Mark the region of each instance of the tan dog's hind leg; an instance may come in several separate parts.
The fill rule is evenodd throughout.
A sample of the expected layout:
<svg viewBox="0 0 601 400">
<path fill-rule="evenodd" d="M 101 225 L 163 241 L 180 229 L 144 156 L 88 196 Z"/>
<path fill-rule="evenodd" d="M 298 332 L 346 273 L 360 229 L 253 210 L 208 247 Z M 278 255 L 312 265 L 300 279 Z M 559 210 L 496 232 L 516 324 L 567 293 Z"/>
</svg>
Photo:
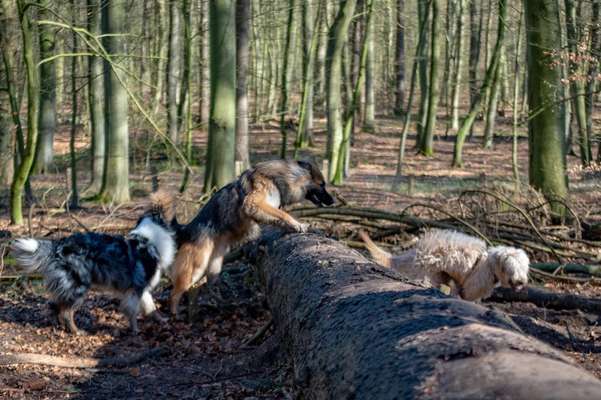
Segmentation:
<svg viewBox="0 0 601 400">
<path fill-rule="evenodd" d="M 216 291 L 215 285 L 219 279 L 223 264 L 224 257 L 228 250 L 229 246 L 229 241 L 226 237 L 221 237 L 216 240 L 214 249 L 208 266 L 207 275 L 207 286 L 212 295 L 220 302 L 223 300 L 218 291 Z"/>
<path fill-rule="evenodd" d="M 203 238 L 199 244 L 198 241 L 183 244 L 177 254 L 173 269 L 172 278 L 174 287 L 171 295 L 170 304 L 171 314 L 176 315 L 178 306 L 182 296 L 195 282 L 199 280 L 205 275 L 206 271 L 214 245 L 212 238 Z"/>
<path fill-rule="evenodd" d="M 248 195 L 244 201 L 244 210 L 246 214 L 255 220 L 260 223 L 273 224 L 290 228 L 295 231 L 303 233 L 307 231 L 308 225 L 300 222 L 284 211 L 270 205 L 266 200 L 265 194 L 261 192 L 258 192 Z"/>
</svg>

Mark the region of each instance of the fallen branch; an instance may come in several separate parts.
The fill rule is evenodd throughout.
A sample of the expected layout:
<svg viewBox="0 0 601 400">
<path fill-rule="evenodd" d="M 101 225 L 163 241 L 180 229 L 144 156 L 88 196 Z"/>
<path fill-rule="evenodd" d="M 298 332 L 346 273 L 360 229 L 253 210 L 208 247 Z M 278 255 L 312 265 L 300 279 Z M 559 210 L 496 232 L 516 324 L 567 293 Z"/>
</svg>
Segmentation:
<svg viewBox="0 0 601 400">
<path fill-rule="evenodd" d="M 98 359 L 99 358 L 77 357 L 65 357 L 31 353 L 4 354 L 0 354 L 0 365 L 25 364 L 46 365 L 65 368 L 75 368 L 79 369 L 100 368 L 112 367 L 121 368 L 129 366 L 133 364 L 137 364 L 149 358 L 156 357 L 166 354 L 168 350 L 162 347 L 158 347 L 137 353 L 124 356 L 110 357 Z"/>
<path fill-rule="evenodd" d="M 541 307 L 558 310 L 571 310 L 578 309 L 583 311 L 601 314 L 601 299 L 594 299 L 572 294 L 562 293 L 556 293 L 533 287 L 529 287 L 521 291 L 517 291 L 506 288 L 496 288 L 491 296 L 486 300 L 493 302 L 527 302 L 532 303 L 539 307 Z"/>
<path fill-rule="evenodd" d="M 531 267 L 546 272 L 550 272 L 552 273 L 558 269 L 562 270 L 566 273 L 581 273 L 588 274 L 592 276 L 601 277 L 601 266 L 597 265 L 571 264 L 544 263 L 535 263 L 530 265 Z"/>
</svg>

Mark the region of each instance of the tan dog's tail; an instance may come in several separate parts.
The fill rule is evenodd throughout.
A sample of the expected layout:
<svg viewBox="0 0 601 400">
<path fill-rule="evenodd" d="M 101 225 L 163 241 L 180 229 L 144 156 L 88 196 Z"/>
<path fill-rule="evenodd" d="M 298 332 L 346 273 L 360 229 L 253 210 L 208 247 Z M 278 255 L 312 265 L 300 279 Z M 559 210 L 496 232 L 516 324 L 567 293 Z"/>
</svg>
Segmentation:
<svg viewBox="0 0 601 400">
<path fill-rule="evenodd" d="M 176 205 L 177 199 L 175 194 L 171 192 L 164 190 L 158 190 L 158 191 L 151 193 L 149 197 L 150 203 L 150 207 L 152 210 L 161 214 L 165 220 L 166 223 L 169 224 L 174 220 L 176 211 Z"/>
<path fill-rule="evenodd" d="M 383 266 L 388 267 L 393 267 L 393 256 L 376 245 L 365 231 L 359 231 L 359 236 L 364 242 L 367 248 L 375 262 Z"/>
</svg>

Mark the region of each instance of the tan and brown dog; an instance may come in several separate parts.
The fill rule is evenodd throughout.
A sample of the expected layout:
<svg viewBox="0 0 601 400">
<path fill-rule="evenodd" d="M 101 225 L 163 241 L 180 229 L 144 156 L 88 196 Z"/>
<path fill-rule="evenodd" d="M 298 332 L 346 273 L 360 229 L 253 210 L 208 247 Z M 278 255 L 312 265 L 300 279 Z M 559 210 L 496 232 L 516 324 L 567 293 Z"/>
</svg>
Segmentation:
<svg viewBox="0 0 601 400">
<path fill-rule="evenodd" d="M 279 225 L 297 232 L 305 232 L 308 226 L 298 221 L 280 208 L 307 199 L 319 206 L 334 204 L 334 199 L 326 190 L 324 177 L 316 165 L 310 162 L 291 160 L 275 160 L 258 163 L 255 167 L 243 172 L 237 180 L 225 186 L 213 195 L 190 223 L 177 227 L 177 237 L 179 248 L 172 270 L 171 276 L 174 286 L 171 296 L 171 313 L 176 314 L 181 297 L 192 285 L 206 277 L 209 285 L 213 284 L 220 274 L 225 254 L 234 246 L 257 237 L 260 232 L 259 224 Z"/>
</svg>

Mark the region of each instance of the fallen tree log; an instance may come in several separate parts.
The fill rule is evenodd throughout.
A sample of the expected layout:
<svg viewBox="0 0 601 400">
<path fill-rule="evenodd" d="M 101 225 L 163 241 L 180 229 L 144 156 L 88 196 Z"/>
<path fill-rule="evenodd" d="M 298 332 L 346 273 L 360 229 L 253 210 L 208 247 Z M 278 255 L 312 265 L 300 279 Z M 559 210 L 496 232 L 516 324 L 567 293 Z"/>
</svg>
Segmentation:
<svg viewBox="0 0 601 400">
<path fill-rule="evenodd" d="M 491 296 L 486 300 L 493 302 L 529 302 L 541 307 L 558 310 L 568 310 L 579 309 L 583 311 L 601 314 L 601 299 L 590 298 L 568 293 L 555 293 L 539 288 L 529 287 L 521 291 L 516 291 L 505 288 L 496 288 Z"/>
<path fill-rule="evenodd" d="M 524 335 L 505 315 L 477 304 L 446 296 L 436 289 L 423 289 L 370 262 L 357 252 L 338 242 L 313 234 L 284 236 L 280 233 L 269 231 L 251 248 L 258 249 L 253 255 L 266 289 L 266 295 L 272 311 L 274 324 L 293 363 L 295 380 L 302 389 L 304 397 L 312 399 L 353 398 L 362 399 L 441 398 L 582 399 L 601 398 L 601 382 L 585 371 L 575 366 L 566 355 L 531 337 Z"/>
</svg>

